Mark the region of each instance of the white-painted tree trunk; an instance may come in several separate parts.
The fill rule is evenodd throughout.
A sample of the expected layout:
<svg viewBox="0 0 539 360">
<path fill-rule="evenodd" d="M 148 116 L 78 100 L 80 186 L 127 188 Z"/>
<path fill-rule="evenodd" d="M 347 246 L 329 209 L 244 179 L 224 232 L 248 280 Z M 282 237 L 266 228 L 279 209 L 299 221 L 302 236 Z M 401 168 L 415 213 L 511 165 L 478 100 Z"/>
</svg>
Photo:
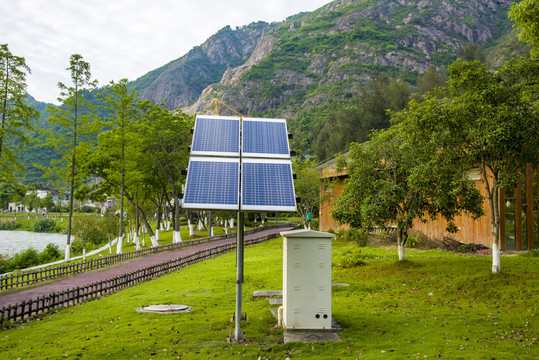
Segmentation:
<svg viewBox="0 0 539 360">
<path fill-rule="evenodd" d="M 123 237 L 126 235 L 121 235 L 123 236 L 118 239 L 118 241 L 116 251 L 117 254 L 121 254 L 122 252 Z"/>
<path fill-rule="evenodd" d="M 498 242 L 494 241 L 492 245 L 492 255 L 493 259 L 492 266 L 492 273 L 500 273 L 501 269 L 500 254 L 500 248 Z"/>
<path fill-rule="evenodd" d="M 156 237 L 157 236 L 153 236 L 149 239 L 151 239 L 152 246 L 154 246 L 154 247 L 159 245 L 158 240 Z"/>
<path fill-rule="evenodd" d="M 156 229 L 156 233 L 155 236 L 157 241 L 161 240 L 160 239 L 160 230 L 158 229 Z"/>
<path fill-rule="evenodd" d="M 234 218 L 231 218 L 230 221 L 230 228 L 233 229 L 234 227 Z"/>
<path fill-rule="evenodd" d="M 194 226 L 193 224 L 189 224 L 189 236 L 194 236 L 195 234 L 194 230 Z"/>
<path fill-rule="evenodd" d="M 225 225 L 224 230 L 225 234 L 228 234 L 228 229 Z"/>
<path fill-rule="evenodd" d="M 112 246 L 110 241 L 108 245 L 109 250 L 109 254 L 112 254 Z"/>
<path fill-rule="evenodd" d="M 86 259 L 86 250 L 87 249 L 83 248 L 83 261 L 87 260 Z"/>
<path fill-rule="evenodd" d="M 173 231 L 173 243 L 183 242 L 182 241 L 180 231 Z"/>
<path fill-rule="evenodd" d="M 138 235 L 135 232 L 134 239 L 135 249 L 138 250 L 140 250 L 140 243 Z"/>
<path fill-rule="evenodd" d="M 65 251 L 65 260 L 66 262 L 70 261 L 70 245 L 66 244 Z"/>
<path fill-rule="evenodd" d="M 399 261 L 404 261 L 405 259 L 405 252 L 404 245 L 400 244 L 398 244 L 398 251 Z"/>
<path fill-rule="evenodd" d="M 201 220 L 199 218 L 198 226 L 198 230 L 202 230 L 203 228 L 203 224 Z"/>
</svg>

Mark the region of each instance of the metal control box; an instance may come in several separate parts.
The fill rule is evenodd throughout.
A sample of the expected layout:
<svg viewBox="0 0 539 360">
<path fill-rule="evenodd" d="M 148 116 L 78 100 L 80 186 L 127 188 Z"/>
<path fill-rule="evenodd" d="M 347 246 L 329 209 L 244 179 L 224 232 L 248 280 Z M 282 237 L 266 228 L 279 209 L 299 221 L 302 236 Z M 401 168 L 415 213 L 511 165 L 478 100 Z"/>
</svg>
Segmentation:
<svg viewBox="0 0 539 360">
<path fill-rule="evenodd" d="M 283 308 L 282 320 L 284 327 L 288 329 L 331 329 L 331 242 L 334 234 L 308 230 L 296 230 L 282 233 L 283 239 Z"/>
</svg>

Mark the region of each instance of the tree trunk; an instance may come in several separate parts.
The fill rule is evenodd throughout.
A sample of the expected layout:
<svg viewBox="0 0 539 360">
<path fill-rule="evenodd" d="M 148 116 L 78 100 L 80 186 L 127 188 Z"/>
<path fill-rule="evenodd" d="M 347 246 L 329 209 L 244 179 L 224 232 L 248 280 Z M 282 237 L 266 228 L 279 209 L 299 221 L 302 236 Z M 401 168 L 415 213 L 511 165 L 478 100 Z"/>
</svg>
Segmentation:
<svg viewBox="0 0 539 360">
<path fill-rule="evenodd" d="M 150 237 L 153 246 L 157 246 L 158 244 L 155 239 L 155 235 L 149 223 L 148 222 L 144 212 L 142 210 L 135 202 L 131 197 L 129 194 L 125 194 L 126 197 L 131 204 L 140 212 L 140 216 L 143 223 Z"/>
<path fill-rule="evenodd" d="M 399 228 L 398 231 L 398 237 L 397 241 L 398 251 L 399 261 L 404 261 L 405 259 L 405 251 L 404 247 L 407 239 L 407 231 L 403 228 Z"/>
</svg>

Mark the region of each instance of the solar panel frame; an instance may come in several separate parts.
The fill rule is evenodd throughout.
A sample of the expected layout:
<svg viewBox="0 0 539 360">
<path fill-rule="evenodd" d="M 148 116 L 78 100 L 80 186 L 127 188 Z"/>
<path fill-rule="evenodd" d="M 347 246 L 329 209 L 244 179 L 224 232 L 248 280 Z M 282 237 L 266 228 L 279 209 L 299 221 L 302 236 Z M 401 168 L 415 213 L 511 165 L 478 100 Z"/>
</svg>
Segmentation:
<svg viewBox="0 0 539 360">
<path fill-rule="evenodd" d="M 200 157 L 192 156 L 189 160 L 189 164 L 186 181 L 184 194 L 182 202 L 182 208 L 189 209 L 228 210 L 239 210 L 239 196 L 240 158 L 230 158 Z M 237 165 L 235 169 L 231 164 Z"/>
<path fill-rule="evenodd" d="M 241 130 L 239 117 L 202 115 L 197 115 L 195 122 L 191 151 L 191 155 L 198 156 L 227 156 L 236 157 L 240 155 L 240 134 Z"/>
<path fill-rule="evenodd" d="M 290 152 L 287 127 L 285 119 L 242 118 L 242 156 L 248 157 L 265 158 L 273 158 L 290 159 Z"/>
<path fill-rule="evenodd" d="M 241 183 L 241 199 L 240 210 L 245 211 L 289 212 L 297 212 L 294 184 L 291 161 L 283 159 L 270 159 L 242 158 Z M 259 172 L 265 172 L 263 177 Z M 272 195 L 277 192 L 277 196 Z M 256 186 L 256 190 L 252 189 Z"/>
</svg>

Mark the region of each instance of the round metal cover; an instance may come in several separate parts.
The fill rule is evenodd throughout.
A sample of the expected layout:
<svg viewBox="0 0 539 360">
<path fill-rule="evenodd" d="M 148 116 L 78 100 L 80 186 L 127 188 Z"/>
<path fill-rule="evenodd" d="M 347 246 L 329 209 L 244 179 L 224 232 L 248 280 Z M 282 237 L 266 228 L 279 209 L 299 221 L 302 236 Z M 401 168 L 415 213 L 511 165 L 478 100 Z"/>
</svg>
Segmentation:
<svg viewBox="0 0 539 360">
<path fill-rule="evenodd" d="M 165 305 L 152 305 L 140 307 L 135 310 L 138 312 L 142 312 L 159 313 L 163 314 L 168 313 L 177 313 L 188 312 L 191 308 L 190 306 L 174 304 L 169 304 Z"/>
</svg>

